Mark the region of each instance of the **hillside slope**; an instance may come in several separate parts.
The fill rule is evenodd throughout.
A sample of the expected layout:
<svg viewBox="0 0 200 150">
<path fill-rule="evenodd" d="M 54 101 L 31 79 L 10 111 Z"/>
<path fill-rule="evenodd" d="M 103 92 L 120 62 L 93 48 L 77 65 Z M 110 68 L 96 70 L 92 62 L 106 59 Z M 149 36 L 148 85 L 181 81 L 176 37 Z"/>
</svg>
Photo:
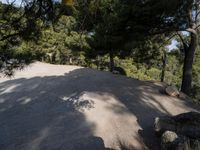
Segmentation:
<svg viewBox="0 0 200 150">
<path fill-rule="evenodd" d="M 68 150 L 92 150 L 127 149 L 134 150 L 150 149 L 154 150 L 159 149 L 159 142 L 154 134 L 153 127 L 153 122 L 155 117 L 168 114 L 173 115 L 194 110 L 198 110 L 189 101 L 173 98 L 161 93 L 165 86 L 160 83 L 136 80 L 122 76 L 114 75 L 108 72 L 102 72 L 86 68 L 71 66 L 53 65 L 37 62 L 22 71 L 18 71 L 13 79 L 0 78 L 0 147 L 4 150 Z"/>
</svg>

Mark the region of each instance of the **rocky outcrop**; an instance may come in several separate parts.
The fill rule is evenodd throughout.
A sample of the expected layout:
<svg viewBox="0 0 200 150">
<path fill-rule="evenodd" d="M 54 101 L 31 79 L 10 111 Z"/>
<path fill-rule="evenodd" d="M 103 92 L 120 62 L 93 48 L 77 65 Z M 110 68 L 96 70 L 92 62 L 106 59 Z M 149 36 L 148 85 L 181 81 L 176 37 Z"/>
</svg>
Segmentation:
<svg viewBox="0 0 200 150">
<path fill-rule="evenodd" d="M 164 150 L 200 150 L 200 139 L 193 139 L 182 135 L 178 135 L 174 132 L 170 131 L 165 131 L 167 132 L 164 132 L 161 138 L 161 149 Z"/>
<path fill-rule="evenodd" d="M 158 136 L 161 136 L 161 144 L 162 150 L 200 150 L 200 113 L 194 112 L 188 112 L 190 113 L 186 113 L 171 117 L 167 116 L 158 118 L 155 119 L 155 130 Z"/>
</svg>

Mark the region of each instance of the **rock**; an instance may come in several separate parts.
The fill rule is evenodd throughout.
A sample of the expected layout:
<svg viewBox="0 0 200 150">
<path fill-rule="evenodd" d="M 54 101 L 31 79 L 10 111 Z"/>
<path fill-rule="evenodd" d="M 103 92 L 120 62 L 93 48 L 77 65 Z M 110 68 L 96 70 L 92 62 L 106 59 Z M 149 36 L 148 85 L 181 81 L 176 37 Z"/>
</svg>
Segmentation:
<svg viewBox="0 0 200 150">
<path fill-rule="evenodd" d="M 183 113 L 173 117 L 171 118 L 177 122 L 187 124 L 185 123 L 194 124 L 199 124 L 200 122 L 200 113 L 196 112 L 186 112 L 188 113 Z"/>
<path fill-rule="evenodd" d="M 184 135 L 191 138 L 200 138 L 200 113 L 196 112 L 187 112 L 189 113 L 185 113 L 172 117 L 174 121 L 175 119 L 176 125 L 176 132 L 180 134 Z"/>
<path fill-rule="evenodd" d="M 159 136 L 166 131 L 172 131 L 185 136 L 192 138 L 200 138 L 200 113 L 196 112 L 187 112 L 189 113 L 185 113 L 175 116 L 171 117 L 167 116 L 158 118 L 159 117 L 155 118 L 154 127 L 155 131 Z"/>
<path fill-rule="evenodd" d="M 178 136 L 175 132 L 167 131 L 164 133 L 163 134 L 161 138 L 161 149 L 164 150 L 200 150 L 200 140 L 195 140 L 188 138 L 184 136 Z"/>
<path fill-rule="evenodd" d="M 176 132 L 178 133 L 186 136 L 193 139 L 197 139 L 200 138 L 200 126 L 194 126 L 185 125 L 177 127 L 177 131 Z"/>
<path fill-rule="evenodd" d="M 170 96 L 171 96 L 175 97 L 179 95 L 179 92 L 176 87 L 172 86 L 168 86 L 165 90 L 166 93 Z"/>
<path fill-rule="evenodd" d="M 179 98 L 184 100 L 187 99 L 192 99 L 184 93 L 183 92 L 179 92 L 178 98 L 179 96 Z"/>
<path fill-rule="evenodd" d="M 157 135 L 160 136 L 164 133 L 164 132 L 169 130 L 170 131 L 176 131 L 176 123 L 171 117 L 165 116 L 166 117 L 162 117 L 158 118 L 160 117 L 155 118 L 154 124 L 154 128 Z"/>
<path fill-rule="evenodd" d="M 178 136 L 175 132 L 169 131 L 165 131 L 167 132 L 164 132 L 161 138 L 161 146 L 162 150 L 171 150 L 175 148 L 176 146 L 176 142 L 178 138 Z"/>
<path fill-rule="evenodd" d="M 187 112 L 189 113 L 185 113 L 175 116 L 172 117 L 168 116 L 158 118 L 158 116 L 155 120 L 155 125 L 154 123 L 156 133 L 160 133 L 157 135 L 162 135 L 161 138 L 161 144 L 162 150 L 200 150 L 200 113 L 196 112 Z"/>
</svg>

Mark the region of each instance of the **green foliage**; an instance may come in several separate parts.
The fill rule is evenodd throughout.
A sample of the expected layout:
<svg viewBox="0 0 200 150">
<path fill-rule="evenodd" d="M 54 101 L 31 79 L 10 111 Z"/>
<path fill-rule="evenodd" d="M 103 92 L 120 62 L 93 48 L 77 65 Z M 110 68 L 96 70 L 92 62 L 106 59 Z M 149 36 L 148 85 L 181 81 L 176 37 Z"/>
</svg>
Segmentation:
<svg viewBox="0 0 200 150">
<path fill-rule="evenodd" d="M 165 78 L 165 82 L 171 85 L 177 86 L 180 87 L 181 82 L 182 68 L 182 64 L 180 64 L 179 60 L 178 60 L 176 55 L 174 55 L 174 52 L 170 52 L 168 55 L 167 59 L 166 72 Z"/>
<path fill-rule="evenodd" d="M 49 27 L 45 29 L 43 29 L 41 34 L 42 34 L 39 41 L 34 45 L 34 49 L 41 52 L 42 56 L 42 60 L 52 63 L 63 64 L 85 65 L 84 56 L 84 50 L 88 49 L 89 47 L 86 41 L 87 35 L 82 33 L 79 33 L 75 31 L 76 25 L 76 21 L 73 17 L 69 16 L 61 16 L 57 23 L 53 25 L 49 25 Z"/>
<path fill-rule="evenodd" d="M 167 37 L 171 36 L 173 32 L 184 30 L 190 26 L 187 11 L 194 7 L 195 1 L 185 0 L 187 1 L 161 0 L 135 1 L 113 0 L 103 0 L 99 1 L 93 0 L 84 1 L 80 0 L 75 1 L 75 5 L 71 8 L 65 7 L 51 0 L 40 0 L 33 3 L 30 1 L 24 2 L 25 7 L 20 8 L 12 5 L 4 5 L 0 2 L 0 68 L 1 72 L 9 75 L 13 73 L 13 68 L 20 68 L 21 64 L 25 64 L 29 63 L 33 60 L 40 60 L 58 64 L 64 64 L 79 65 L 107 71 L 109 70 L 109 63 L 112 56 L 114 59 L 115 67 L 119 67 L 124 69 L 128 77 L 132 77 L 141 80 L 153 80 L 160 81 L 163 64 L 162 60 L 165 52 L 165 47 L 170 41 L 165 42 Z M 182 72 L 184 53 L 184 45 L 180 44 L 177 47 L 183 51 L 175 50 L 167 53 L 167 62 L 165 70 L 165 82 L 171 85 L 181 87 Z M 200 50 L 198 49 L 193 67 L 193 83 L 192 96 L 197 99 L 200 99 L 199 91 L 200 87 Z M 190 41 L 189 36 L 181 35 L 188 46 Z M 177 38 L 178 43 L 182 42 L 180 38 Z M 61 14 L 70 15 L 72 16 L 65 16 Z"/>
<path fill-rule="evenodd" d="M 156 80 L 160 80 L 160 76 L 161 72 L 159 69 L 155 68 L 149 68 L 151 69 L 147 70 L 147 75 L 151 77 L 151 79 Z"/>
<path fill-rule="evenodd" d="M 28 47 L 25 43 L 29 43 L 30 44 L 29 42 L 34 41 L 40 36 L 41 25 L 41 21 L 39 17 L 33 16 L 33 14 L 28 13 L 29 8 L 25 9 L 20 8 L 13 5 L 12 4 L 8 5 L 2 4 L 0 1 L 0 65 L 1 63 L 0 69 L 0 73 L 2 73 L 9 76 L 13 74 L 13 70 L 18 68 L 19 69 L 23 68 L 23 66 L 30 63 L 35 57 L 31 54 L 33 54 Z M 19 48 L 21 44 L 22 46 L 23 47 Z"/>
<path fill-rule="evenodd" d="M 133 60 L 131 59 L 120 59 L 116 57 L 115 59 L 116 63 L 116 65 L 122 68 L 126 71 L 127 76 L 130 77 L 141 80 L 154 80 L 159 81 L 160 79 L 160 75 L 161 71 L 157 68 L 152 68 L 154 67 L 147 69 L 146 65 L 137 63 L 133 63 Z"/>
<path fill-rule="evenodd" d="M 198 47 L 195 57 L 195 59 L 193 67 L 193 82 L 192 95 L 194 98 L 200 101 L 200 48 Z"/>
</svg>

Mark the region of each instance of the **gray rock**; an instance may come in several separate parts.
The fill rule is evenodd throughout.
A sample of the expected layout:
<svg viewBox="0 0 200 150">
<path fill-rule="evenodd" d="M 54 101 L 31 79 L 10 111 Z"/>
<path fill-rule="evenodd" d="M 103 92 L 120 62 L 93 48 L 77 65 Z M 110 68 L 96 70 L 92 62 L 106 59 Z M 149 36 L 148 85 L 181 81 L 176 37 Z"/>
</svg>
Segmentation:
<svg viewBox="0 0 200 150">
<path fill-rule="evenodd" d="M 154 124 L 154 128 L 157 135 L 160 136 L 166 131 L 176 131 L 176 123 L 171 117 L 165 116 L 166 117 L 162 117 L 158 118 L 160 117 L 155 118 Z"/>
<path fill-rule="evenodd" d="M 196 139 L 200 138 L 200 125 L 191 125 L 183 124 L 185 125 L 178 124 L 180 125 L 177 125 L 176 133 L 187 136 L 187 137 L 191 138 Z"/>
<path fill-rule="evenodd" d="M 166 131 L 172 131 L 177 133 L 178 134 L 186 136 L 192 138 L 197 139 L 195 138 L 200 138 L 200 113 L 196 112 L 188 112 L 190 113 L 185 113 L 175 116 L 172 117 L 166 116 L 158 118 L 159 117 L 155 118 L 154 127 L 155 131 L 159 136 Z"/>
<path fill-rule="evenodd" d="M 165 90 L 166 93 L 170 96 L 171 96 L 175 97 L 179 95 L 179 92 L 177 88 L 173 86 L 168 86 Z"/>
<path fill-rule="evenodd" d="M 200 150 L 200 113 L 196 112 L 188 112 L 190 113 L 185 113 L 175 116 L 171 117 L 167 116 L 158 118 L 155 119 L 155 125 L 154 123 L 156 133 L 160 136 L 161 134 L 161 144 L 162 150 Z"/>
<path fill-rule="evenodd" d="M 190 123 L 195 124 L 200 124 L 200 113 L 196 112 L 189 112 L 187 113 L 183 113 L 176 116 L 172 117 L 172 119 L 180 123 L 185 123 L 183 124 L 187 123 L 192 124 Z"/>
<path fill-rule="evenodd" d="M 176 133 L 181 134 L 194 139 L 199 138 L 200 138 L 200 113 L 196 112 L 188 112 L 190 113 L 185 113 L 172 117 L 172 118 L 176 123 Z"/>
<path fill-rule="evenodd" d="M 167 131 L 164 133 L 163 134 L 161 138 L 161 149 L 164 150 L 200 150 L 200 140 L 194 140 L 184 136 L 178 136 L 175 132 Z"/>
<path fill-rule="evenodd" d="M 176 140 L 178 139 L 178 135 L 174 132 L 170 131 L 165 131 L 167 132 L 164 132 L 161 138 L 161 146 L 162 150 L 166 150 L 171 149 L 175 146 Z"/>
</svg>

